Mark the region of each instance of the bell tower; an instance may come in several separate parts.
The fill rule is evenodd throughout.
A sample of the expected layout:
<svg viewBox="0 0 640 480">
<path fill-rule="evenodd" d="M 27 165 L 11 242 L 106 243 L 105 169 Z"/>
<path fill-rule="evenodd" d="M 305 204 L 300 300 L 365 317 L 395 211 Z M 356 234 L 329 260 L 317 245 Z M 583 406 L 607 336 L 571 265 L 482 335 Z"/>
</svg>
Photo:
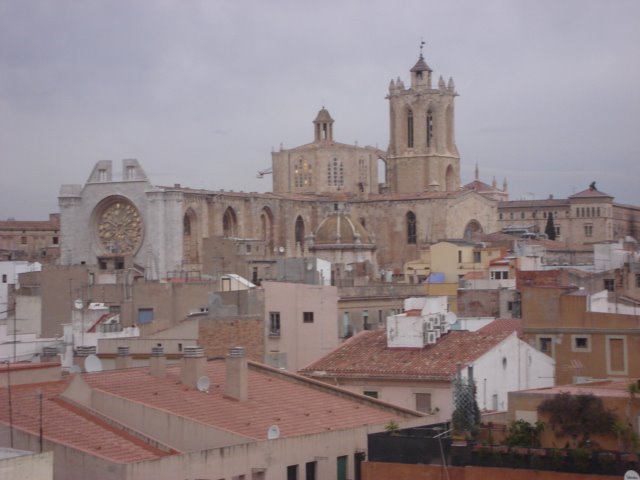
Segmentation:
<svg viewBox="0 0 640 480">
<path fill-rule="evenodd" d="M 460 158 L 455 144 L 454 99 L 457 95 L 452 78 L 446 84 L 441 76 L 435 89 L 432 85 L 432 69 L 426 64 L 422 51 L 425 42 L 421 42 L 419 59 L 410 71 L 411 79 L 410 87 L 406 87 L 401 79 L 391 80 L 388 96 L 390 111 L 390 141 L 387 160 L 387 183 L 391 192 L 404 193 L 416 193 L 426 191 L 454 191 L 460 188 Z"/>
</svg>

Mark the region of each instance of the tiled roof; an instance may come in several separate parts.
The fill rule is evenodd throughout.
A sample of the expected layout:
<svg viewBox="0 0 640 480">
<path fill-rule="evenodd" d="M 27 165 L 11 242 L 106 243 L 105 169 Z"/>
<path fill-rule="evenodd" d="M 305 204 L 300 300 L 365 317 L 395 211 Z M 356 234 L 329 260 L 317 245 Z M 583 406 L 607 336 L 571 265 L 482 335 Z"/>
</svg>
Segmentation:
<svg viewBox="0 0 640 480">
<path fill-rule="evenodd" d="M 82 374 L 82 379 L 93 389 L 123 398 L 135 404 L 140 404 L 256 440 L 264 440 L 271 425 L 278 424 L 282 438 L 356 427 L 368 424 L 381 424 L 418 415 L 412 411 L 396 407 L 308 379 L 250 362 L 249 375 L 249 399 L 242 403 L 223 396 L 225 369 L 223 360 L 207 362 L 207 373 L 211 382 L 210 393 L 201 392 L 180 383 L 180 366 L 168 366 L 166 378 L 151 377 L 147 368 L 135 368 Z M 37 435 L 39 427 L 37 391 L 43 391 L 43 430 L 45 439 L 119 463 L 129 463 L 153 459 L 172 454 L 158 449 L 95 416 L 91 412 L 70 402 L 61 396 L 69 384 L 71 376 L 59 381 L 35 385 L 12 386 L 13 423 L 15 428 Z M 0 388 L 0 424 L 9 425 L 7 388 Z"/>
<path fill-rule="evenodd" d="M 465 185 L 461 188 L 465 189 L 472 190 L 479 192 L 492 192 L 496 190 L 494 187 L 479 180 L 475 180 Z"/>
<path fill-rule="evenodd" d="M 115 429 L 99 419 L 85 414 L 80 410 L 61 400 L 59 396 L 68 385 L 68 379 L 44 384 L 11 386 L 13 424 L 16 429 L 26 431 L 33 435 L 38 435 L 40 424 L 38 390 L 43 392 L 43 406 L 42 425 L 44 438 L 82 451 L 120 463 L 134 462 L 158 458 L 168 454 L 142 442 L 126 432 Z M 0 421 L 5 428 L 9 423 L 7 388 L 1 388 L 0 393 Z"/>
<path fill-rule="evenodd" d="M 331 353 L 300 371 L 303 373 L 324 372 L 328 375 L 342 377 L 363 378 L 386 378 L 425 379 L 448 380 L 456 371 L 456 365 L 460 362 L 463 366 L 473 361 L 511 335 L 512 331 L 500 331 L 486 334 L 466 331 L 452 331 L 440 338 L 436 344 L 428 345 L 423 348 L 388 348 L 386 340 L 386 330 L 361 332 L 344 343 Z"/>
<path fill-rule="evenodd" d="M 515 200 L 501 201 L 498 205 L 498 209 L 511 208 L 531 208 L 554 207 L 568 207 L 569 203 L 568 199 L 539 199 L 537 200 Z"/>
<path fill-rule="evenodd" d="M 612 198 L 614 197 L 598 190 L 594 187 L 595 188 L 589 188 L 587 189 L 572 195 L 568 198 L 596 198 L 600 197 L 607 198 Z"/>
<path fill-rule="evenodd" d="M 278 372 L 271 374 L 263 367 L 249 368 L 249 397 L 246 403 L 223 397 L 225 368 L 223 360 L 207 362 L 211 386 L 209 395 L 183 385 L 179 381 L 179 366 L 167 368 L 167 377 L 159 379 L 149 375 L 147 369 L 130 369 L 126 371 L 114 371 L 86 376 L 85 380 L 96 389 L 197 421 L 231 431 L 257 440 L 266 439 L 269 426 L 276 424 L 280 427 L 281 438 L 360 426 L 364 424 L 387 423 L 390 419 L 399 418 L 398 414 L 355 401 L 321 389 L 311 388 L 305 383 L 293 381 Z"/>
<path fill-rule="evenodd" d="M 498 332 L 517 332 L 519 337 L 522 333 L 522 321 L 519 319 L 497 319 L 492 322 L 479 329 L 477 333 L 484 334 L 490 334 Z"/>
</svg>

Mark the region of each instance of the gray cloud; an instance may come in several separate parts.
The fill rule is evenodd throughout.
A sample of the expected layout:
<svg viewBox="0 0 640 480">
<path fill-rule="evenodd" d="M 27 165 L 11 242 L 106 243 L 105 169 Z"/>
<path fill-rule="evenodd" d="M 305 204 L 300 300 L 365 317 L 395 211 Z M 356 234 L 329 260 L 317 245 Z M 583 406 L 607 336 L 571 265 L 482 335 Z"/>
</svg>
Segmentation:
<svg viewBox="0 0 640 480">
<path fill-rule="evenodd" d="M 463 182 L 471 180 L 476 162 L 485 181 L 507 176 L 512 199 L 533 191 L 538 197 L 570 195 L 596 179 L 600 188 L 625 203 L 640 203 L 636 185 L 640 170 L 636 137 L 640 127 L 639 3 L 635 1 L 460 1 L 446 2 L 417 0 L 393 4 L 381 1 L 326 2 L 272 1 L 70 1 L 25 0 L 0 4 L 0 217 L 40 218 L 57 209 L 56 196 L 61 183 L 84 183 L 95 160 L 137 157 L 154 183 L 253 191 L 270 190 L 270 179 L 257 180 L 254 173 L 270 165 L 270 149 L 306 143 L 312 139 L 311 120 L 324 104 L 336 120 L 335 132 L 337 140 L 386 147 L 388 140 L 388 107 L 384 98 L 390 78 L 405 78 L 417 57 L 420 36 L 426 40 L 425 56 L 435 75 L 453 76 L 460 95 L 456 105 L 457 141 L 462 157 Z"/>
</svg>

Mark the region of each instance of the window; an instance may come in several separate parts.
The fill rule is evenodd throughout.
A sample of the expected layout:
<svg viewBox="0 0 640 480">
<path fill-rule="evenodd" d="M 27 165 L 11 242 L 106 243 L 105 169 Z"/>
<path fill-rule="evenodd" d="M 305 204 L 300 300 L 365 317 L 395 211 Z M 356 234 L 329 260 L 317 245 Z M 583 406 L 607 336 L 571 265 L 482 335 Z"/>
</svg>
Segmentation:
<svg viewBox="0 0 640 480">
<path fill-rule="evenodd" d="M 316 480 L 317 470 L 317 463 L 318 462 L 315 461 L 311 462 L 307 462 L 305 465 L 305 476 L 306 476 L 305 480 Z"/>
<path fill-rule="evenodd" d="M 251 252 L 252 248 L 251 244 L 245 244 L 245 253 L 250 254 Z"/>
<path fill-rule="evenodd" d="M 640 274 L 636 274 L 635 277 L 635 285 L 636 287 L 640 287 Z"/>
<path fill-rule="evenodd" d="M 7 274 L 2 274 L 2 283 L 7 283 Z"/>
<path fill-rule="evenodd" d="M 593 225 L 589 224 L 585 224 L 584 227 L 584 232 L 586 237 L 591 237 L 593 234 Z"/>
<path fill-rule="evenodd" d="M 502 220 L 503 220 L 503 213 L 500 213 L 499 215 L 499 219 Z"/>
<path fill-rule="evenodd" d="M 459 250 L 457 253 L 458 253 L 458 263 L 462 263 L 462 251 Z"/>
<path fill-rule="evenodd" d="M 378 391 L 370 390 L 365 390 L 364 392 L 363 390 L 363 395 L 373 398 L 378 399 L 379 397 L 379 393 Z"/>
<path fill-rule="evenodd" d="M 348 456 L 338 456 L 336 460 L 337 468 L 337 480 L 347 480 L 347 472 L 348 460 Z"/>
<path fill-rule="evenodd" d="M 52 238 L 52 244 L 54 245 L 58 245 L 59 241 L 59 237 L 55 236 L 53 237 Z"/>
<path fill-rule="evenodd" d="M 287 467 L 287 480 L 298 480 L 298 465 L 291 465 Z"/>
<path fill-rule="evenodd" d="M 150 323 L 154 318 L 154 312 L 153 308 L 139 308 L 138 311 L 138 316 L 137 323 L 139 324 L 143 324 Z"/>
<path fill-rule="evenodd" d="M 426 129 L 427 127 L 426 133 L 427 147 L 431 147 L 432 145 L 433 127 L 433 115 L 430 109 L 427 113 L 426 124 Z"/>
<path fill-rule="evenodd" d="M 426 413 L 431 413 L 431 393 L 415 393 L 415 401 L 416 407 L 414 408 L 418 411 Z"/>
<path fill-rule="evenodd" d="M 99 260 L 99 269 L 102 270 L 106 270 L 107 268 L 107 263 L 103 260 Z"/>
<path fill-rule="evenodd" d="M 556 234 L 556 239 L 557 241 L 560 236 L 561 232 L 561 230 L 560 226 L 555 226 Z"/>
<path fill-rule="evenodd" d="M 614 279 L 604 279 L 603 283 L 604 285 L 603 286 L 605 290 L 612 292 L 615 290 Z"/>
<path fill-rule="evenodd" d="M 269 312 L 269 336 L 280 336 L 280 312 Z"/>
<path fill-rule="evenodd" d="M 545 353 L 550 354 L 552 353 L 552 338 L 550 337 L 539 337 L 538 341 L 539 343 L 539 349 L 540 351 Z"/>
<path fill-rule="evenodd" d="M 104 169 L 99 169 L 98 172 L 98 179 L 100 182 L 104 182 L 107 181 L 107 171 Z"/>
<path fill-rule="evenodd" d="M 490 279 L 494 280 L 501 279 L 508 279 L 509 277 L 509 272 L 507 271 L 491 271 L 490 274 Z"/>
<path fill-rule="evenodd" d="M 473 252 L 474 258 L 474 263 L 480 263 L 481 261 L 481 252 L 479 251 L 475 251 Z"/>
<path fill-rule="evenodd" d="M 364 330 L 368 330 L 369 328 L 369 324 L 368 319 L 369 321 L 369 315 L 368 310 L 363 310 L 362 314 L 363 322 L 363 328 Z"/>
<path fill-rule="evenodd" d="M 572 335 L 572 352 L 590 352 L 591 348 L 590 335 Z"/>
<path fill-rule="evenodd" d="M 407 113 L 407 147 L 409 148 L 413 148 L 414 146 L 414 135 L 413 114 L 411 109 L 409 109 Z"/>
<path fill-rule="evenodd" d="M 314 321 L 314 312 L 303 312 L 303 322 L 306 323 L 313 323 Z"/>
<path fill-rule="evenodd" d="M 525 217 L 525 213 L 523 212 L 521 212 L 520 217 L 522 219 L 526 218 Z"/>
<path fill-rule="evenodd" d="M 134 180 L 135 178 L 135 167 L 133 166 L 127 166 L 126 169 L 126 176 L 127 180 Z"/>
<path fill-rule="evenodd" d="M 408 212 L 406 216 L 407 232 L 407 244 L 417 244 L 416 219 L 416 215 L 412 212 Z"/>
<path fill-rule="evenodd" d="M 26 236 L 22 236 L 21 239 L 21 243 L 22 245 L 26 245 L 27 243 L 27 238 Z"/>
</svg>

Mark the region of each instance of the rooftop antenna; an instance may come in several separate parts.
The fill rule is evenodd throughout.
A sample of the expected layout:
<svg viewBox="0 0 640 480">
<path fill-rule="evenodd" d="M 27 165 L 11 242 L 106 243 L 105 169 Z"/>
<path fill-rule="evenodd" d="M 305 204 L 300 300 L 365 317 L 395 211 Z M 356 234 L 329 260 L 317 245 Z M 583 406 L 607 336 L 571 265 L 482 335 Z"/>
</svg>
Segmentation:
<svg viewBox="0 0 640 480">
<path fill-rule="evenodd" d="M 197 389 L 201 392 L 208 393 L 209 391 L 210 384 L 210 380 L 208 376 L 201 376 L 198 380 L 196 385 Z"/>
</svg>

